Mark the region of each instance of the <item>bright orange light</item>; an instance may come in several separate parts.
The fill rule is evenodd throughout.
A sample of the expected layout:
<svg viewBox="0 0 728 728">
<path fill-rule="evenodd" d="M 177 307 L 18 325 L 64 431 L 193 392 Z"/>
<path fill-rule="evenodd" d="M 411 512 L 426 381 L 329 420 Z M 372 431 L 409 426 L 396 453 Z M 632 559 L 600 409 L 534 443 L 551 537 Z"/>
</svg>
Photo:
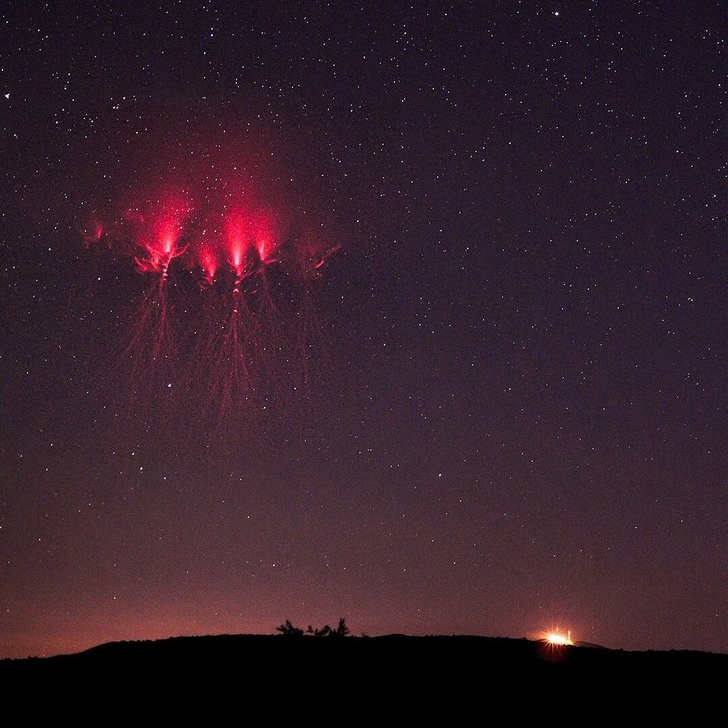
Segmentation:
<svg viewBox="0 0 728 728">
<path fill-rule="evenodd" d="M 569 630 L 566 636 L 557 631 L 550 632 L 545 635 L 545 640 L 549 643 L 555 645 L 572 645 L 574 644 L 571 638 L 571 631 Z"/>
</svg>

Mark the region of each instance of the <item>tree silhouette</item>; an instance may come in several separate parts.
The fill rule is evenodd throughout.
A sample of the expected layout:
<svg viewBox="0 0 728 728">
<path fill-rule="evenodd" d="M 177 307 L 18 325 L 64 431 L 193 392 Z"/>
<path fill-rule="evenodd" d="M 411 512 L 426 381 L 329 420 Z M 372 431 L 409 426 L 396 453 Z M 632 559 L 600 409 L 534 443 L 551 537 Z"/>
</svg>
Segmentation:
<svg viewBox="0 0 728 728">
<path fill-rule="evenodd" d="M 304 636 L 304 630 L 300 628 L 294 627 L 292 623 L 287 619 L 284 624 L 278 626 L 276 629 L 280 634 L 287 636 Z"/>
<path fill-rule="evenodd" d="M 290 620 L 286 620 L 284 624 L 276 627 L 276 631 L 283 635 L 290 636 L 301 636 L 305 634 L 317 637 L 345 637 L 349 635 L 350 631 L 346 624 L 344 617 L 339 620 L 337 628 L 333 629 L 328 624 L 320 628 L 313 628 L 310 624 L 306 631 L 293 625 Z"/>
<path fill-rule="evenodd" d="M 346 625 L 345 620 L 342 616 L 339 621 L 337 629 L 333 631 L 332 636 L 343 637 L 349 636 L 350 631 Z"/>
</svg>

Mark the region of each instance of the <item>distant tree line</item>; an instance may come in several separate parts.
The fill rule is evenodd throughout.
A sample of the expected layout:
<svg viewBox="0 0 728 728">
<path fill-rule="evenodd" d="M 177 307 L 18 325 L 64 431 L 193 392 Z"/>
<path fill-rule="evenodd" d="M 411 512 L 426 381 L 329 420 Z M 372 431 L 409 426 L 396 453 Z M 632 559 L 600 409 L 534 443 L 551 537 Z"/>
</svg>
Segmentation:
<svg viewBox="0 0 728 728">
<path fill-rule="evenodd" d="M 295 626 L 288 619 L 282 624 L 276 627 L 276 631 L 282 635 L 287 636 L 298 637 L 306 635 L 311 635 L 317 637 L 346 637 L 351 633 L 347 626 L 344 618 L 340 618 L 337 628 L 331 628 L 328 624 L 320 628 L 313 628 L 310 624 L 306 630 Z"/>
</svg>

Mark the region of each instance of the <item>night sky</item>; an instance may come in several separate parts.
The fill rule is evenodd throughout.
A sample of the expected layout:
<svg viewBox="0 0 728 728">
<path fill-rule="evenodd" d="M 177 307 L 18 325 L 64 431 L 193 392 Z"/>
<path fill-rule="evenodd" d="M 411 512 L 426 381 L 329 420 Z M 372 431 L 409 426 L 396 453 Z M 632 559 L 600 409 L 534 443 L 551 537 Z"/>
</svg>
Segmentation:
<svg viewBox="0 0 728 728">
<path fill-rule="evenodd" d="M 287 619 L 305 629 L 345 621 L 352 634 L 460 634 L 537 638 L 552 628 L 612 649 L 728 651 L 728 529 L 726 245 L 726 110 L 728 6 L 721 2 L 211 2 L 6 2 L 0 34 L 0 658 L 68 654 L 105 642 L 207 634 L 272 633 Z"/>
</svg>

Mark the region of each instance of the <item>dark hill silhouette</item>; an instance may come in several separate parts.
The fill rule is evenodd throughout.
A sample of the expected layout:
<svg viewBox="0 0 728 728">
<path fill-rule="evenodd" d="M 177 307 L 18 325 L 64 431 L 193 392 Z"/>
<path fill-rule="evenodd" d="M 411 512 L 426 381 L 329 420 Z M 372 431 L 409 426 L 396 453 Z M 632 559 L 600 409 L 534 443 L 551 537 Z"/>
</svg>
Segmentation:
<svg viewBox="0 0 728 728">
<path fill-rule="evenodd" d="M 723 692 L 728 676 L 728 654 L 685 651 L 630 652 L 591 645 L 553 645 L 537 640 L 467 636 L 417 636 L 341 637 L 277 635 L 226 635 L 170 638 L 162 640 L 106 643 L 76 654 L 0 661 L 0 684 L 6 705 L 13 696 L 60 694 L 66 701 L 69 695 L 81 693 L 110 701 L 121 710 L 139 702 L 145 706 L 164 704 L 166 717 L 173 708 L 216 706 L 262 701 L 272 710 L 321 712 L 346 703 L 350 715 L 399 710 L 411 717 L 429 717 L 446 710 L 452 719 L 461 710 L 463 718 L 476 708 L 494 716 L 492 701 L 523 716 L 587 706 L 597 712 L 630 706 L 629 711 L 648 710 L 653 720 L 662 708 L 674 719 L 687 710 L 694 721 L 697 713 L 724 702 Z"/>
</svg>

